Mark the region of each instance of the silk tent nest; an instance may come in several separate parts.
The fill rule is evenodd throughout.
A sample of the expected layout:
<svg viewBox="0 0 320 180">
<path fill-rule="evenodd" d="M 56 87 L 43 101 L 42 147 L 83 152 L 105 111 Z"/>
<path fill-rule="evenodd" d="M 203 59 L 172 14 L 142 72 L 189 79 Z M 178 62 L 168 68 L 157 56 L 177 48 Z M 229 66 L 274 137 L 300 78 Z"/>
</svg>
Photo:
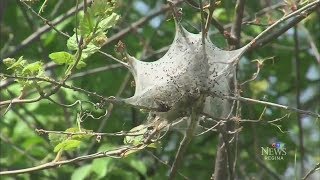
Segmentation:
<svg viewBox="0 0 320 180">
<path fill-rule="evenodd" d="M 189 32 L 176 21 L 176 32 L 174 40 L 166 54 L 161 58 L 153 62 L 145 62 L 138 60 L 128 54 L 128 68 L 133 75 L 136 84 L 134 96 L 122 100 L 126 103 L 144 109 L 150 109 L 150 116 L 157 117 L 167 122 L 172 122 L 183 119 L 187 119 L 190 115 L 190 108 L 193 106 L 196 99 L 202 95 L 206 96 L 203 108 L 203 112 L 215 117 L 221 118 L 225 118 L 231 109 L 230 101 L 220 97 L 216 97 L 212 94 L 229 94 L 231 91 L 229 87 L 230 79 L 234 76 L 235 66 L 240 58 L 247 48 L 247 45 L 238 50 L 228 51 L 220 49 L 210 41 L 209 37 L 202 38 L 202 33 L 194 34 Z"/>
</svg>

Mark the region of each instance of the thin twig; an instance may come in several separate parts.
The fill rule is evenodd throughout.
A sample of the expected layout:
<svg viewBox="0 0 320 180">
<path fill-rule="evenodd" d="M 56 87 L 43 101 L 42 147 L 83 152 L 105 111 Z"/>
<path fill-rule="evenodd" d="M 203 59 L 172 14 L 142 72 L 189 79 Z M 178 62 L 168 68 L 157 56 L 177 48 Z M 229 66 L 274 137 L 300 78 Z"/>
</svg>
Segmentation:
<svg viewBox="0 0 320 180">
<path fill-rule="evenodd" d="M 316 44 L 313 37 L 307 28 L 302 24 L 300 24 L 299 28 L 303 29 L 303 30 L 306 34 L 308 40 L 312 51 L 313 51 L 313 55 L 314 55 L 318 63 L 320 64 L 320 54 L 316 46 Z"/>
<path fill-rule="evenodd" d="M 125 132 L 127 131 L 121 131 L 113 133 L 102 133 L 89 131 L 77 132 L 73 132 L 59 131 L 55 131 L 40 129 L 36 129 L 35 131 L 40 134 L 57 134 L 73 136 L 78 135 L 83 135 L 100 136 L 137 136 L 142 135 L 145 133 L 141 133 L 140 130 L 135 131 L 131 131 Z"/>
<path fill-rule="evenodd" d="M 205 42 L 206 32 L 205 28 L 206 30 L 205 26 L 206 26 L 204 21 L 204 17 L 203 8 L 202 0 L 199 0 L 200 13 L 201 17 L 201 25 L 202 41 L 202 46 L 204 51 L 202 52 L 205 54 L 206 54 L 205 51 Z"/>
<path fill-rule="evenodd" d="M 210 22 L 212 21 L 212 17 L 215 7 L 215 2 L 216 4 L 215 0 L 210 0 L 210 3 L 208 16 L 206 22 L 204 32 L 206 37 L 210 27 Z"/>
<path fill-rule="evenodd" d="M 279 104 L 265 101 L 257 100 L 249 98 L 243 97 L 235 97 L 224 95 L 221 96 L 216 94 L 212 94 L 213 97 L 218 97 L 227 99 L 232 100 L 236 100 L 245 102 L 261 104 L 269 106 L 271 106 L 287 110 L 300 113 L 303 114 L 309 115 L 318 118 L 320 118 L 320 114 L 315 113 L 310 111 L 307 111 L 295 108 L 292 107 Z"/>
<path fill-rule="evenodd" d="M 55 19 L 48 25 L 48 22 L 50 21 L 45 21 L 46 25 L 43 26 L 33 33 L 26 38 L 21 42 L 20 42 L 18 46 L 16 46 L 14 50 L 5 55 L 1 56 L 0 63 L 6 57 L 12 57 L 14 56 L 23 49 L 27 47 L 32 43 L 34 42 L 45 33 L 54 28 L 52 27 L 55 26 L 63 22 L 70 17 L 76 13 L 76 7 L 72 7 L 71 9 L 67 11 L 64 15 Z M 83 4 L 79 6 L 79 10 L 83 8 Z M 57 31 L 60 35 L 61 33 L 66 34 L 61 31 Z M 37 16 L 39 16 L 39 15 L 34 11 Z M 31 7 L 31 9 L 27 8 L 33 12 Z"/>
<path fill-rule="evenodd" d="M 132 23 L 131 23 L 130 27 L 128 27 L 122 30 L 109 38 L 108 37 L 108 41 L 104 44 L 104 46 L 109 44 L 113 42 L 116 42 L 123 38 L 124 36 L 128 34 L 132 31 L 142 26 L 147 23 L 147 22 L 155 17 L 168 11 L 171 9 L 170 5 L 166 5 L 159 10 L 149 14 L 149 15 L 143 17 L 137 21 Z M 178 5 L 184 1 L 182 0 L 178 0 L 171 4 L 174 6 Z"/>
<path fill-rule="evenodd" d="M 255 162 L 257 162 L 257 164 L 265 170 L 266 170 L 267 173 L 276 180 L 281 180 L 281 179 L 278 174 L 268 167 L 260 158 L 255 155 L 254 158 Z"/>
<path fill-rule="evenodd" d="M 302 179 L 303 180 L 305 180 L 311 175 L 315 172 L 319 170 L 320 170 L 320 161 L 316 166 L 307 173 Z"/>
<path fill-rule="evenodd" d="M 170 168 L 172 167 L 166 162 L 165 162 L 155 155 L 150 151 L 146 151 L 153 157 L 155 158 L 153 159 L 155 159 L 162 164 Z M 188 178 L 179 171 L 178 170 L 178 174 L 183 178 L 186 180 L 190 179 Z"/>
<path fill-rule="evenodd" d="M 2 141 L 9 144 L 11 147 L 12 145 L 12 148 L 28 158 L 29 159 L 34 162 L 35 162 L 39 161 L 31 155 L 28 153 L 30 152 L 28 152 L 16 145 L 7 137 L 6 137 L 1 133 L 0 132 L 0 137 L 1 141 Z"/>
<path fill-rule="evenodd" d="M 106 118 L 105 116 L 99 125 L 99 127 L 97 131 L 98 133 L 102 132 L 106 125 L 110 116 L 111 116 L 114 106 L 111 102 L 107 108 L 107 112 L 108 112 L 106 116 Z M 130 78 L 130 74 L 128 73 L 125 78 L 121 85 L 116 94 L 117 97 L 121 95 L 125 89 L 125 87 L 126 87 L 128 83 Z M 93 148 L 97 141 L 92 141 L 88 148 L 87 152 L 90 152 Z"/>
<path fill-rule="evenodd" d="M 100 67 L 81 72 L 73 74 L 69 79 L 79 78 L 82 77 L 86 77 L 86 76 L 94 74 L 108 70 L 117 68 L 122 67 L 124 67 L 121 64 L 117 63 L 118 64 L 113 64 Z"/>
<path fill-rule="evenodd" d="M 252 40 L 248 45 L 245 51 L 250 50 L 257 49 L 255 48 L 260 47 L 266 44 L 270 41 L 275 39 L 282 34 L 302 20 L 304 19 L 317 8 L 320 4 L 320 0 L 318 0 L 308 4 L 301 8 L 281 18 L 266 29 Z M 289 18 L 293 18 L 292 20 L 288 22 L 288 23 L 277 30 L 273 32 L 271 32 L 275 27 L 284 22 L 288 19 L 291 19 Z"/>
<path fill-rule="evenodd" d="M 192 107 L 190 118 L 190 121 L 188 127 L 180 144 L 173 163 L 170 172 L 168 180 L 173 180 L 175 177 L 179 167 L 183 159 L 182 159 L 189 144 L 193 138 L 194 132 L 198 123 L 198 116 L 200 113 L 198 112 L 201 107 L 203 108 L 203 96 L 198 99 L 196 104 Z"/>
</svg>

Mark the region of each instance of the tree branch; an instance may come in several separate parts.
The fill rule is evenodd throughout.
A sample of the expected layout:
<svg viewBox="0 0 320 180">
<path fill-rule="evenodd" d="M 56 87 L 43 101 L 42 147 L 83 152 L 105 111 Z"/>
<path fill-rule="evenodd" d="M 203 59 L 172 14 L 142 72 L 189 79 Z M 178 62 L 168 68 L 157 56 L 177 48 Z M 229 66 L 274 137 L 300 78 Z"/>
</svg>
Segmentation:
<svg viewBox="0 0 320 180">
<path fill-rule="evenodd" d="M 300 64 L 299 51 L 300 51 L 298 35 L 298 28 L 299 27 L 295 26 L 294 31 L 294 40 L 295 48 L 294 55 L 295 73 L 296 94 L 296 108 L 299 109 L 301 108 L 300 97 L 300 78 L 301 80 Z M 302 122 L 300 113 L 297 113 L 297 122 L 299 130 L 299 151 L 300 155 L 301 173 L 301 177 L 304 173 L 304 168 L 305 170 L 304 161 L 304 150 L 303 131 Z"/>
<path fill-rule="evenodd" d="M 108 40 L 103 46 L 110 44 L 110 43 L 118 41 L 128 34 L 132 31 L 142 26 L 150 20 L 159 15 L 170 10 L 171 9 L 170 5 L 165 5 L 165 6 L 161 8 L 161 9 L 139 19 L 138 21 L 131 23 L 130 27 L 128 27 L 122 30 L 109 38 L 108 39 Z M 178 5 L 184 1 L 182 0 L 178 0 L 171 4 L 174 6 Z"/>
<path fill-rule="evenodd" d="M 311 175 L 315 172 L 319 170 L 320 170 L 320 163 L 318 163 L 315 167 L 308 172 L 302 179 L 305 180 Z"/>
<path fill-rule="evenodd" d="M 77 157 L 72 159 L 60 161 L 54 161 L 37 166 L 29 168 L 16 170 L 2 171 L 1 170 L 0 175 L 8 175 L 17 174 L 28 173 L 51 168 L 58 167 L 68 164 L 86 160 L 91 160 L 93 159 L 105 157 L 120 158 L 127 155 L 128 154 L 130 150 L 139 150 L 143 149 L 148 146 L 146 145 L 140 145 L 136 146 L 124 146 L 116 149 L 103 152 L 99 152 L 92 154 Z"/>
<path fill-rule="evenodd" d="M 235 8 L 235 12 L 236 12 L 234 16 L 235 19 L 231 29 L 231 36 L 233 41 L 229 43 L 235 47 L 239 47 L 240 43 L 240 37 L 242 21 L 244 12 L 245 0 L 237 0 L 237 2 Z"/>
<path fill-rule="evenodd" d="M 20 51 L 25 48 L 29 45 L 37 40 L 42 35 L 50 30 L 55 26 L 61 23 L 68 18 L 77 13 L 77 11 L 76 7 L 72 7 L 71 9 L 67 11 L 64 15 L 55 19 L 48 25 L 48 22 L 50 22 L 44 19 L 43 20 L 47 25 L 45 25 L 40 28 L 36 31 L 30 35 L 21 42 L 20 42 L 18 46 L 15 47 L 15 49 L 7 54 L 3 55 L 0 59 L 0 61 L 1 63 L 3 59 L 7 57 L 12 57 Z M 79 7 L 79 9 L 83 9 L 83 5 L 82 3 Z M 58 34 L 62 32 L 58 30 Z M 23 3 L 26 3 L 22 1 L 20 1 Z"/>
<path fill-rule="evenodd" d="M 299 22 L 304 19 L 316 9 L 320 4 L 320 0 L 318 0 L 308 4 L 301 8 L 281 18 L 273 24 L 266 29 L 252 40 L 251 41 L 248 45 L 245 51 L 250 50 L 252 50 L 262 46 L 266 44 L 272 40 L 275 39 L 286 31 L 294 26 Z M 281 28 L 275 31 L 271 32 L 275 27 L 291 18 L 293 18 L 292 20 Z"/>
<path fill-rule="evenodd" d="M 251 103 L 263 104 L 264 105 L 271 106 L 291 111 L 296 112 L 303 114 L 309 115 L 318 118 L 320 118 L 320 114 L 315 113 L 310 111 L 307 111 L 295 108 L 288 106 L 283 105 L 270 102 L 258 100 L 253 99 L 244 97 L 235 97 L 224 95 L 221 96 L 216 94 L 211 94 L 212 97 L 219 97 L 223 99 L 235 100 L 240 101 Z"/>
</svg>

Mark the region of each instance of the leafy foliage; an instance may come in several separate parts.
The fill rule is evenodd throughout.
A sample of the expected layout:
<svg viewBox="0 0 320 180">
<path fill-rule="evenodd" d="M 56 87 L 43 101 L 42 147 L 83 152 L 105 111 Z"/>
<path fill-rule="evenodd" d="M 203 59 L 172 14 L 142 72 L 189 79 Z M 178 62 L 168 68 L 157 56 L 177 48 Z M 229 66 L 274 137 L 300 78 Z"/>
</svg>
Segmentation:
<svg viewBox="0 0 320 180">
<path fill-rule="evenodd" d="M 127 28 L 131 29 L 130 33 L 121 36 L 121 40 L 126 44 L 127 50 L 131 55 L 145 61 L 154 61 L 162 56 L 163 48 L 171 44 L 174 37 L 175 28 L 174 22 L 163 13 L 138 27 L 132 23 L 144 17 L 154 10 L 159 10 L 161 2 L 136 0 L 124 1 L 95 0 L 87 9 L 86 13 L 81 12 L 55 26 L 59 30 L 71 35 L 67 40 L 54 30 L 39 35 L 38 39 L 28 44 L 3 61 L 5 65 L 0 64 L 1 73 L 26 77 L 27 79 L 14 79 L 18 82 L 1 88 L 9 79 L 1 79 L 0 102 L 18 97 L 22 94 L 26 98 L 32 98 L 38 95 L 37 85 L 45 92 L 51 92 L 53 85 L 28 79 L 32 77 L 44 78 L 50 80 L 68 76 L 77 61 L 75 76 L 67 80 L 66 84 L 84 89 L 107 97 L 116 95 L 120 87 L 125 87 L 120 97 L 131 97 L 136 87 L 122 83 L 132 79 L 124 68 L 111 68 L 114 62 L 97 52 L 101 50 L 117 56 L 114 50 L 114 42 L 108 42 L 110 37 Z M 47 99 L 34 103 L 1 107 L 1 121 L 0 162 L 1 170 L 19 169 L 49 162 L 55 158 L 55 152 L 63 151 L 63 158 L 77 157 L 87 153 L 104 152 L 124 146 L 141 145 L 152 130 L 143 125 L 146 114 L 126 106 L 114 106 L 108 114 L 108 120 L 96 118 L 103 115 L 109 104 L 104 104 L 97 97 L 69 89 L 62 88 L 50 98 L 68 107 L 80 99 L 82 103 L 69 108 L 58 105 Z M 257 62 L 252 60 L 258 58 L 261 62 L 261 68 L 255 80 L 241 85 L 241 95 L 296 107 L 297 86 L 300 90 L 301 109 L 319 112 L 319 84 L 320 74 L 314 51 L 310 47 L 310 38 L 319 52 L 319 17 L 315 12 L 298 26 L 300 83 L 296 84 L 294 48 L 295 44 L 292 29 L 263 47 L 247 53 L 240 61 L 238 73 L 239 84 L 252 78 L 257 69 Z M 258 122 L 238 121 L 241 130 L 237 139 L 237 175 L 239 179 L 254 178 L 272 179 L 273 177 L 261 165 L 258 159 L 282 179 L 290 179 L 299 177 L 299 163 L 300 159 L 298 137 L 299 131 L 296 114 L 275 108 L 262 105 L 241 103 L 241 118 L 247 120 L 259 120 Z M 67 165 L 54 169 L 40 171 L 34 174 L 21 174 L 16 178 L 27 179 L 165 179 L 169 169 L 167 165 L 173 161 L 180 141 L 181 133 L 169 130 L 159 144 L 149 144 L 152 148 L 128 152 L 122 159 L 104 158 L 81 162 L 81 166 Z M 43 25 L 43 21 L 32 15 L 29 10 L 20 7 L 14 1 L 5 3 L 0 35 L 1 43 L 1 59 L 10 53 L 32 34 Z M 180 173 L 191 179 L 210 179 L 218 144 L 218 132 L 209 132 L 200 136 L 196 136 L 188 148 Z M 280 11 L 272 9 L 262 16 L 255 14 L 264 7 L 259 0 L 245 4 L 245 21 L 242 26 L 241 45 L 245 44 L 269 25 L 283 16 L 283 12 L 291 12 L 290 6 L 286 5 Z M 303 124 L 306 169 L 311 169 L 313 165 L 320 160 L 319 151 L 319 123 L 314 117 L 301 116 Z M 183 2 L 181 23 L 189 32 L 198 32 L 200 28 L 200 12 Z M 55 18 L 60 18 L 71 8 L 75 6 L 74 1 L 64 1 L 61 7 L 57 1 L 49 1 L 41 15 L 53 22 Z M 234 21 L 234 2 L 222 0 L 216 8 L 213 15 L 217 21 L 225 26 Z M 261 154 L 261 147 L 271 147 L 272 143 L 279 141 L 285 143 L 287 154 L 283 161 L 266 161 Z M 221 49 L 228 49 L 225 37 L 212 25 L 209 38 Z M 98 137 L 90 133 L 100 130 L 104 132 L 118 132 L 124 130 L 140 134 L 136 136 L 114 137 Z M 62 130 L 65 134 L 49 133 L 48 137 L 34 132 L 36 128 L 51 130 Z M 39 10 L 41 3 L 34 1 L 31 5 L 34 10 Z M 270 56 L 274 57 L 272 61 L 263 61 Z M 283 117 L 282 121 L 267 122 Z M 206 127 L 211 127 L 209 123 L 200 122 Z M 8 176 L 2 176 L 1 179 L 13 179 Z M 102 106 L 103 110 L 90 111 Z M 21 93 L 19 86 L 25 87 Z M 80 113 L 82 118 L 75 118 Z M 58 65 L 52 67 L 52 62 Z M 182 132 L 185 127 L 179 127 Z M 76 124 L 81 126 L 73 128 Z"/>
</svg>

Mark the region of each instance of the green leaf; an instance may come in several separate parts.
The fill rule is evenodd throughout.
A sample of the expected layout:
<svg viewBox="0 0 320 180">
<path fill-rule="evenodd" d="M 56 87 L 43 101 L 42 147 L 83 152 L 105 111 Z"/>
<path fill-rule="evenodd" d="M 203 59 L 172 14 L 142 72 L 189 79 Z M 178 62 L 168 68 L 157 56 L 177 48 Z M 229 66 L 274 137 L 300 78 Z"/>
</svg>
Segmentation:
<svg viewBox="0 0 320 180">
<path fill-rule="evenodd" d="M 113 144 L 107 143 L 105 143 L 99 147 L 98 152 L 106 151 L 114 149 L 118 147 L 119 146 L 117 146 Z"/>
<path fill-rule="evenodd" d="M 31 73 L 33 75 L 37 73 L 45 71 L 43 69 L 43 63 L 38 61 L 33 63 L 32 63 L 25 66 L 22 71 L 22 74 L 29 73 Z"/>
<path fill-rule="evenodd" d="M 82 59 L 86 59 L 87 58 L 96 52 L 101 48 L 97 46 L 91 42 L 85 47 L 87 48 L 83 49 L 81 57 Z M 69 50 L 78 50 L 78 46 L 76 40 L 76 38 L 75 33 L 73 36 L 69 38 L 67 42 L 67 46 Z M 84 65 L 83 63 L 82 65 Z"/>
<path fill-rule="evenodd" d="M 101 48 L 99 47 L 98 47 L 92 43 L 88 43 L 90 44 L 88 45 L 87 46 L 82 52 L 82 58 L 85 59 L 87 58 L 96 52 Z"/>
<path fill-rule="evenodd" d="M 110 158 L 102 158 L 104 159 L 100 158 L 102 159 L 95 159 L 92 164 L 92 168 L 91 168 L 93 172 L 94 172 L 98 175 L 98 179 L 99 179 L 105 176 L 106 175 L 108 170 L 110 170 L 110 166 L 112 165 L 112 161 L 114 161 Z"/>
<path fill-rule="evenodd" d="M 55 63 L 60 64 L 70 64 L 74 62 L 75 61 L 75 57 L 71 54 L 67 52 L 61 51 L 63 52 L 57 52 L 49 54 L 49 56 Z"/>
<path fill-rule="evenodd" d="M 8 70 L 11 69 L 15 70 L 15 71 L 19 69 L 20 68 L 22 68 L 26 65 L 27 61 L 23 59 L 23 56 L 20 57 L 20 58 L 9 67 L 7 68 Z"/>
<path fill-rule="evenodd" d="M 161 142 L 155 142 L 150 144 L 146 147 L 152 148 L 156 148 L 155 149 L 159 147 L 161 147 Z"/>
<path fill-rule="evenodd" d="M 94 27 L 96 23 L 96 21 L 91 12 L 89 11 L 87 11 L 80 19 L 79 25 L 80 23 L 79 30 L 80 34 L 84 37 L 88 36 L 94 31 Z"/>
<path fill-rule="evenodd" d="M 118 14 L 114 13 L 111 14 L 111 15 L 101 21 L 98 26 L 99 26 L 99 29 L 100 27 L 102 31 L 104 31 L 112 27 L 116 24 L 120 17 Z"/>
<path fill-rule="evenodd" d="M 82 69 L 80 68 L 86 67 L 86 63 L 83 61 L 79 61 L 76 67 L 78 69 Z"/>
<path fill-rule="evenodd" d="M 252 91 L 254 96 L 255 96 L 266 91 L 267 90 L 269 85 L 268 81 L 264 80 L 260 80 L 262 81 L 254 81 L 250 82 L 250 88 Z"/>
<path fill-rule="evenodd" d="M 113 10 L 115 5 L 114 0 L 109 1 L 103 0 L 95 0 L 92 4 L 91 8 L 90 9 L 95 16 L 102 16 L 102 17 L 107 15 L 111 13 Z"/>
<path fill-rule="evenodd" d="M 67 41 L 67 46 L 69 50 L 77 50 L 78 48 L 78 44 L 76 38 L 76 34 L 74 34 L 74 35 L 70 37 Z"/>
<path fill-rule="evenodd" d="M 129 162 L 129 163 L 131 166 L 132 167 L 142 174 L 142 175 L 146 175 L 147 171 L 147 167 L 146 166 L 142 161 L 135 159 L 131 159 Z"/>
<path fill-rule="evenodd" d="M 86 164 L 88 165 L 85 165 L 76 169 L 72 174 L 71 179 L 72 180 L 82 180 L 86 178 L 90 174 L 91 170 L 91 164 Z"/>
<path fill-rule="evenodd" d="M 58 145 L 59 143 L 67 139 L 67 135 L 65 134 L 56 134 L 50 133 L 48 136 L 49 139 L 51 144 L 54 146 Z"/>
<path fill-rule="evenodd" d="M 92 134 L 90 134 L 94 131 L 90 130 L 87 130 L 83 128 L 81 128 L 81 132 L 85 132 L 89 134 L 84 134 L 74 135 L 73 134 L 71 138 L 73 139 L 77 139 L 79 140 L 87 138 L 92 136 Z M 76 133 L 80 132 L 78 127 L 72 127 L 74 128 L 69 128 L 65 130 L 65 132 L 72 133 Z"/>
<path fill-rule="evenodd" d="M 140 125 L 138 126 L 133 128 L 128 132 L 131 132 L 135 134 L 140 134 L 142 135 L 130 136 L 126 136 L 124 139 L 124 144 L 126 144 L 137 145 L 142 144 L 144 138 L 143 135 L 145 132 L 146 134 L 147 128 L 145 125 Z"/>
<path fill-rule="evenodd" d="M 16 61 L 14 58 L 5 58 L 3 61 L 4 64 L 8 67 L 12 66 Z"/>
<path fill-rule="evenodd" d="M 103 45 L 103 44 L 107 42 L 107 36 L 102 32 L 100 32 L 92 41 L 93 44 L 98 47 L 102 47 Z"/>
<path fill-rule="evenodd" d="M 65 140 L 60 143 L 54 148 L 54 152 L 57 152 L 61 150 L 73 150 L 79 147 L 81 143 L 81 141 L 77 140 L 69 139 L 71 140 L 67 139 L 69 140 Z"/>
</svg>

